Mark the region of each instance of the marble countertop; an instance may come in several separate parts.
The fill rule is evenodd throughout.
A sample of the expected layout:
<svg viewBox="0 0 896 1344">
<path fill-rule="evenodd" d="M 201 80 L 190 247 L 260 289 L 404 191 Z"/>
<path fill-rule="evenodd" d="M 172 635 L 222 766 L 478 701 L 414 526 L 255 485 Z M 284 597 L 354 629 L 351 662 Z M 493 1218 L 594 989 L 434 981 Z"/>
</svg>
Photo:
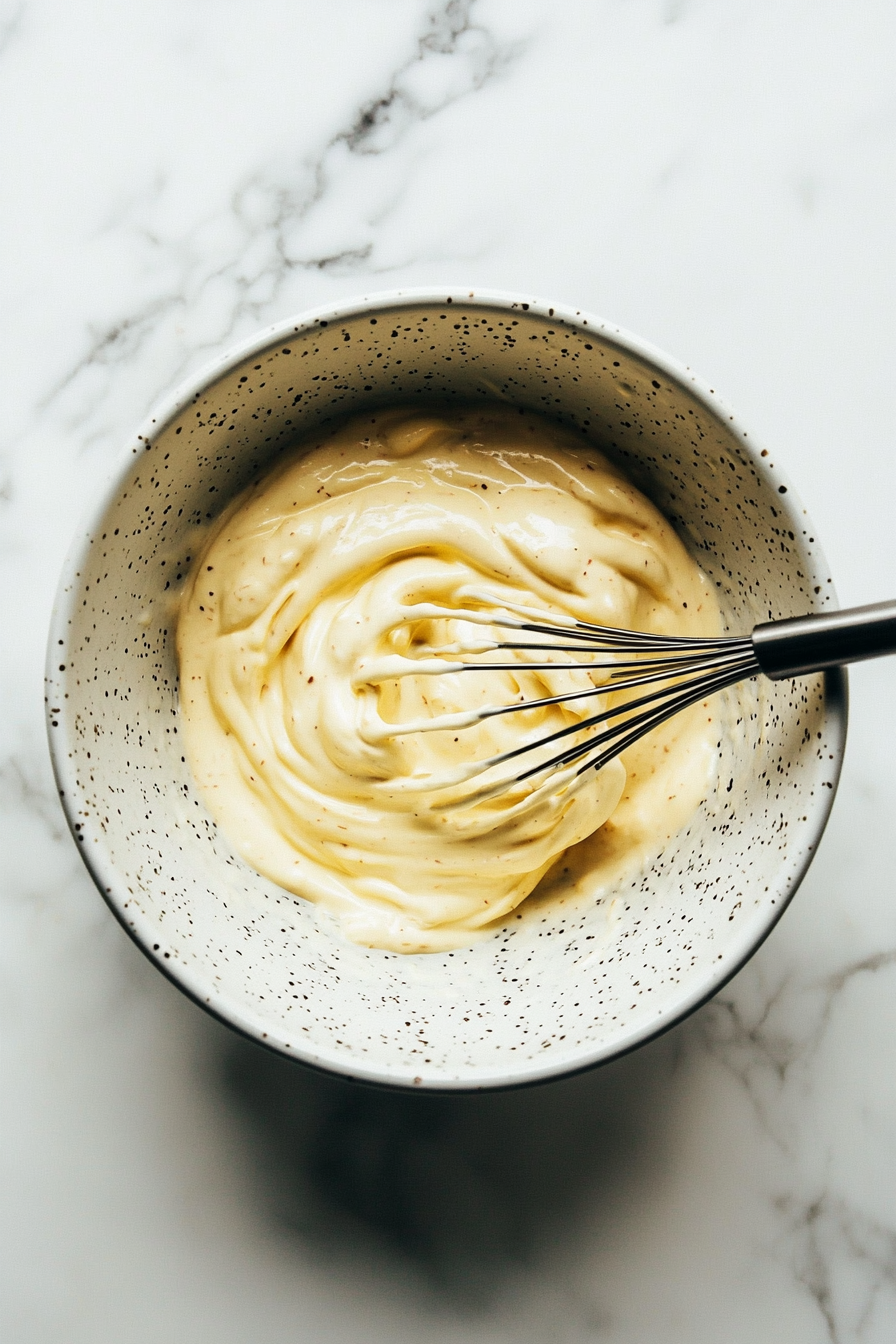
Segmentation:
<svg viewBox="0 0 896 1344">
<path fill-rule="evenodd" d="M 6 637 L 2 662 L 2 1027 L 5 1043 L 2 1334 L 13 1344 L 218 1344 L 599 1341 L 609 1344 L 886 1344 L 896 1338 L 896 896 L 891 849 L 896 801 L 896 663 L 880 662 L 853 671 L 850 744 L 834 816 L 808 879 L 766 945 L 718 998 L 658 1042 L 589 1076 L 519 1094 L 449 1098 L 384 1095 L 304 1073 L 212 1023 L 142 960 L 95 894 L 62 821 L 49 772 L 41 708 L 42 647 L 56 578 L 71 534 L 130 431 L 160 393 L 235 340 L 295 310 L 371 290 L 426 283 L 507 288 L 589 309 L 642 335 L 707 376 L 775 452 L 808 503 L 845 604 L 894 597 L 896 461 L 892 408 L 896 295 L 896 10 L 885 0 L 464 0 L 260 0 L 253 7 L 230 0 L 0 0 L 1 557 Z"/>
</svg>

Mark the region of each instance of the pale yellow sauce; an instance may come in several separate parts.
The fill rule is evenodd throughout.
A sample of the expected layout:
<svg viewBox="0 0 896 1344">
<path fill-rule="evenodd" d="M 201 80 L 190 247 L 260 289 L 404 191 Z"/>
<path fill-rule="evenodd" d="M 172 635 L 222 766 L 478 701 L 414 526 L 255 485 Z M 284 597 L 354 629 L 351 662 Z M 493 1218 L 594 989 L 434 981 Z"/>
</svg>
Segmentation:
<svg viewBox="0 0 896 1344">
<path fill-rule="evenodd" d="M 435 417 L 404 409 L 362 416 L 297 448 L 231 504 L 207 537 L 183 595 L 177 633 L 182 721 L 187 757 L 208 809 L 240 854 L 264 876 L 335 914 L 349 939 L 405 953 L 464 947 L 498 925 L 537 887 L 536 899 L 604 895 L 622 875 L 662 848 L 708 794 L 716 757 L 718 730 L 706 705 L 694 706 L 598 772 L 558 772 L 452 808 L 509 767 L 470 780 L 471 764 L 572 725 L 605 707 L 603 695 L 469 723 L 478 708 L 588 688 L 606 678 L 583 670 L 526 670 L 527 661 L 571 662 L 570 653 L 478 652 L 471 659 L 518 663 L 508 673 L 451 670 L 465 655 L 450 649 L 491 640 L 537 638 L 489 628 L 483 620 L 527 609 L 598 624 L 670 634 L 716 634 L 720 615 L 708 582 L 658 511 L 603 457 L 547 420 L 510 411 L 452 409 Z M 446 715 L 448 726 L 421 732 L 433 717 Z"/>
</svg>

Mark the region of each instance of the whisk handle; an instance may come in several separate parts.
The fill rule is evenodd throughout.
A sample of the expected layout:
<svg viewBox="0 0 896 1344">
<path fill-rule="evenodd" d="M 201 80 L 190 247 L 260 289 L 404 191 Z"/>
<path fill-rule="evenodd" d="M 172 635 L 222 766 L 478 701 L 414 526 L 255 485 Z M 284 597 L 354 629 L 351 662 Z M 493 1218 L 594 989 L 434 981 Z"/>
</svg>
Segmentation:
<svg viewBox="0 0 896 1344">
<path fill-rule="evenodd" d="M 777 621 L 756 626 L 751 636 L 754 652 L 761 669 L 771 679 L 791 678 L 849 663 L 896 652 L 896 600 L 850 609 Z"/>
</svg>

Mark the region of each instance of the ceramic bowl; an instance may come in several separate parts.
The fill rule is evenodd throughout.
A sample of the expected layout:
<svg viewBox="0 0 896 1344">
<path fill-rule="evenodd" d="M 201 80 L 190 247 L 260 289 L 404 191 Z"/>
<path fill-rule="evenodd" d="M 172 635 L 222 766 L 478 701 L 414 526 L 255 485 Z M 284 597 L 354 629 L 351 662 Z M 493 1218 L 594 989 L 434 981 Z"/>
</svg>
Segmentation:
<svg viewBox="0 0 896 1344">
<path fill-rule="evenodd" d="M 719 988 L 759 945 L 784 909 L 809 864 L 831 808 L 846 735 L 843 675 L 749 684 L 726 701 L 718 788 L 674 841 L 608 899 L 543 910 L 460 952 L 404 956 L 348 944 L 309 905 L 256 874 L 236 855 L 199 800 L 180 745 L 173 595 L 191 560 L 199 527 L 297 437 L 322 423 L 375 404 L 468 398 L 495 399 L 547 412 L 615 459 L 672 522 L 716 586 L 728 629 L 743 634 L 758 621 L 831 607 L 836 599 L 816 535 L 788 480 L 711 389 L 651 346 L 592 316 L 503 294 L 408 291 L 375 296 L 272 326 L 192 379 L 145 422 L 86 528 L 76 538 L 61 581 L 50 637 L 46 694 L 51 749 L 62 803 L 85 862 L 112 910 L 145 953 L 191 997 L 229 1024 L 291 1057 L 362 1080 L 416 1088 L 469 1089 L 518 1085 L 576 1071 L 626 1052 L 679 1020 Z"/>
</svg>

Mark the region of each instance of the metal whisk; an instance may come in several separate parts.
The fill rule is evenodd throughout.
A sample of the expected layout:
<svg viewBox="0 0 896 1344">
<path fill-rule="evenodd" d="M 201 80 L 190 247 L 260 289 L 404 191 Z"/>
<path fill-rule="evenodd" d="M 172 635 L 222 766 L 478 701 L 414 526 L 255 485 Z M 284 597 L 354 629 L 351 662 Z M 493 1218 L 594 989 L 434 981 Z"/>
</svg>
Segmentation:
<svg viewBox="0 0 896 1344">
<path fill-rule="evenodd" d="M 774 680 L 797 677 L 847 663 L 896 652 L 896 601 L 757 625 L 748 637 L 676 638 L 599 626 L 563 617 L 546 620 L 542 611 L 504 603 L 493 594 L 470 593 L 468 598 L 493 608 L 450 609 L 422 604 L 409 610 L 410 620 L 446 619 L 513 630 L 540 640 L 503 639 L 448 645 L 429 651 L 433 656 L 386 659 L 371 680 L 380 681 L 395 676 L 477 671 L 567 671 L 599 673 L 602 681 L 586 689 L 404 723 L 384 735 L 466 728 L 485 719 L 613 693 L 632 692 L 633 697 L 536 740 L 453 771 L 445 780 L 420 780 L 420 789 L 450 788 L 573 736 L 575 743 L 515 773 L 505 774 L 445 805 L 465 807 L 495 797 L 516 785 L 543 775 L 555 788 L 557 772 L 567 772 L 571 783 L 589 770 L 598 770 L 669 718 L 695 703 L 738 682 L 763 674 Z M 449 655 L 467 656 L 499 651 L 587 654 L 587 661 L 454 661 Z"/>
</svg>

